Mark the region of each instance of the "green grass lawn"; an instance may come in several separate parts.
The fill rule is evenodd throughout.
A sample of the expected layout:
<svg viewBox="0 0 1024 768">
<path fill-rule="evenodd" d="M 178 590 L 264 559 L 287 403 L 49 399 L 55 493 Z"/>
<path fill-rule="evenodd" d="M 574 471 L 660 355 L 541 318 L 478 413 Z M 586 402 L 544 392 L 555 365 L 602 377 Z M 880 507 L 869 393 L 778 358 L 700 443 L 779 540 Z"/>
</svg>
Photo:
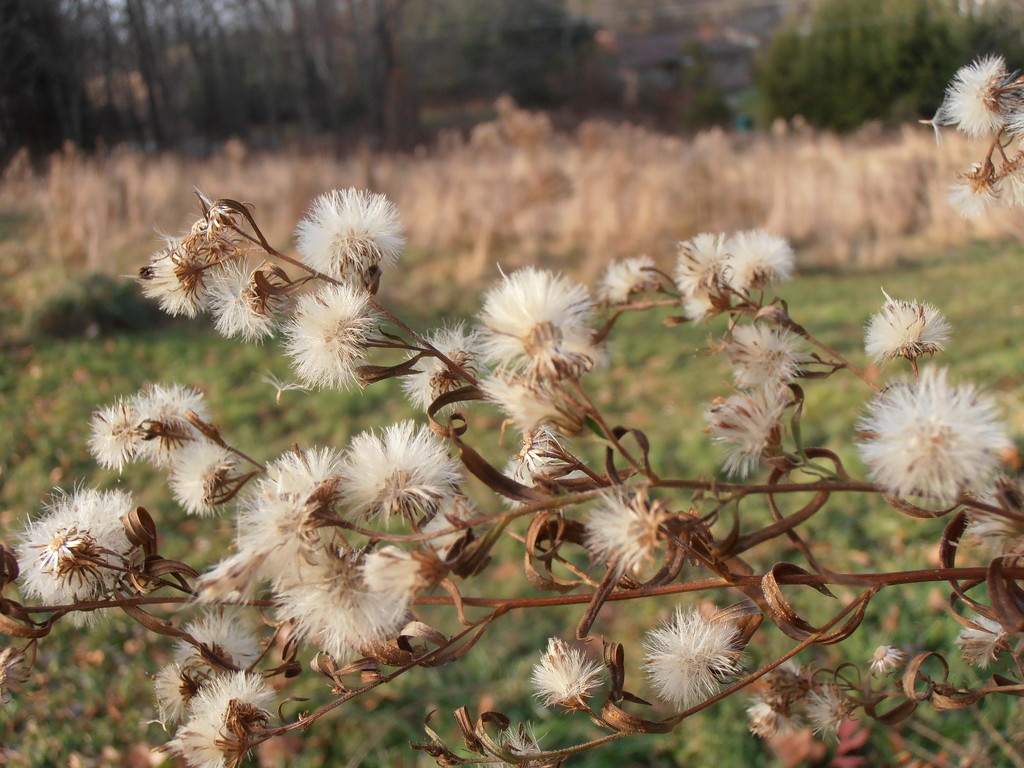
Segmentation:
<svg viewBox="0 0 1024 768">
<path fill-rule="evenodd" d="M 358 392 L 285 392 L 279 404 L 264 376 L 291 377 L 276 343 L 258 346 L 222 340 L 199 321 L 93 338 L 8 337 L 0 366 L 0 539 L 9 542 L 54 486 L 67 489 L 83 484 L 130 490 L 158 521 L 164 554 L 204 567 L 222 558 L 233 529 L 231 514 L 198 521 L 178 511 L 160 475 L 134 464 L 119 475 L 96 468 L 86 449 L 91 411 L 152 381 L 199 386 L 227 439 L 258 459 L 271 459 L 295 443 L 344 447 L 351 434 L 412 416 L 395 380 Z M 258 760 L 265 766 L 405 766 L 433 764 L 425 755 L 408 750 L 409 741 L 425 741 L 421 721 L 433 709 L 432 726 L 458 742 L 450 711 L 465 703 L 474 714 L 486 709 L 503 710 L 515 720 L 534 720 L 545 747 L 565 746 L 600 735 L 590 723 L 544 710 L 530 697 L 529 671 L 550 635 L 571 638 L 581 609 L 563 608 L 504 617 L 464 662 L 437 670 L 416 670 L 320 720 L 310 732 L 269 743 Z M 809 274 L 779 288 L 795 320 L 863 367 L 863 324 L 882 304 L 881 286 L 893 297 L 933 302 L 953 325 L 953 338 L 942 358 L 922 364 L 951 365 L 955 379 L 977 381 L 996 394 L 1017 441 L 1024 433 L 1024 360 L 1019 350 L 1024 314 L 1020 249 L 978 247 L 878 272 Z M 0 711 L 0 765 L 59 766 L 77 754 L 80 765 L 129 765 L 168 738 L 156 724 L 149 677 L 167 659 L 167 648 L 124 617 L 113 617 L 87 633 L 63 626 L 42 642 L 35 678 Z M 607 366 L 589 376 L 589 389 L 612 423 L 641 428 L 651 439 L 653 464 L 662 477 L 713 477 L 724 456 L 703 431 L 703 409 L 714 396 L 730 394 L 726 363 L 703 353 L 710 335 L 722 333 L 723 323 L 665 328 L 662 314 L 628 315 L 615 332 Z M 929 567 L 944 520 L 913 521 L 867 497 L 836 498 L 808 526 L 817 554 L 834 567 L 878 570 Z M 766 744 L 748 735 L 739 696 L 663 735 L 633 737 L 570 763 L 582 765 L 775 766 Z M 956 623 L 944 616 L 945 588 L 936 585 L 881 592 L 860 632 L 840 647 L 808 649 L 798 660 L 833 665 L 846 658 L 863 663 L 878 644 L 892 643 L 913 651 L 934 647 L 952 658 L 952 679 L 978 680 L 977 673 L 955 658 Z M 854 425 L 871 392 L 852 375 L 806 382 L 805 442 L 834 448 L 856 476 L 861 474 L 853 445 Z M 633 650 L 629 689 L 646 693 L 636 653 L 641 635 L 680 604 L 694 604 L 700 597 L 608 605 L 594 629 Z M 922 714 L 922 721 L 962 746 L 981 728 L 976 715 L 969 711 Z M 512 455 L 517 447 L 497 445 L 495 412 L 477 408 L 468 437 L 488 456 Z M 793 641 L 765 625 L 749 650 L 751 669 L 791 647 Z M 1011 701 L 985 701 L 980 710 L 1008 739 L 1020 730 L 1019 706 Z M 311 678 L 285 693 L 312 699 L 283 706 L 289 717 L 330 699 L 326 688 Z M 874 726 L 866 765 L 895 764 L 896 754 L 882 728 Z M 511 539 L 496 574 L 513 585 L 524 582 Z M 814 621 L 836 604 L 812 592 L 793 599 Z M 753 555 L 756 566 L 799 559 L 799 554 L 781 545 Z M 391 307 L 418 328 L 447 312 L 443 306 L 407 312 Z M 750 526 L 768 521 L 768 510 L 750 502 L 742 511 Z M 898 732 L 934 753 L 942 747 L 902 726 Z M 878 373 L 883 381 L 902 374 L 899 365 Z M 488 586 L 470 582 L 467 594 L 483 594 Z M 727 595 L 709 595 L 719 606 L 733 601 Z M 584 455 L 600 455 L 581 443 Z M 424 610 L 427 622 L 441 614 Z"/>
</svg>

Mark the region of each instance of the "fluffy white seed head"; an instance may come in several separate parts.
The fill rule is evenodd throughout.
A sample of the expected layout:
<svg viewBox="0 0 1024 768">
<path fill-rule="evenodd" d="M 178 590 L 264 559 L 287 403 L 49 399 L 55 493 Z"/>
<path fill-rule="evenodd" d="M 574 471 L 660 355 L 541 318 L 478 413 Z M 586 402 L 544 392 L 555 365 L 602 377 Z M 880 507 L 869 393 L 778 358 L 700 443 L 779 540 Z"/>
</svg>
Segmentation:
<svg viewBox="0 0 1024 768">
<path fill-rule="evenodd" d="M 469 536 L 471 529 L 459 525 L 463 522 L 471 519 L 477 515 L 473 502 L 460 494 L 445 498 L 436 515 L 420 528 L 421 533 L 432 534 L 431 538 L 424 540 L 424 545 L 435 552 L 443 560 L 447 560 L 454 554 L 453 548 Z"/>
<path fill-rule="evenodd" d="M 140 391 L 131 401 L 131 408 L 141 416 L 140 427 L 146 431 L 147 437 L 140 444 L 137 451 L 138 457 L 159 468 L 168 469 L 172 466 L 177 452 L 192 441 L 206 439 L 186 418 L 186 412 L 191 411 L 204 421 L 209 421 L 209 412 L 201 392 L 196 389 L 177 384 L 168 386 L 152 384 Z"/>
<path fill-rule="evenodd" d="M 705 412 L 705 418 L 715 441 L 732 446 L 732 450 L 724 464 L 725 472 L 738 477 L 745 477 L 756 468 L 762 456 L 769 454 L 778 447 L 781 437 L 781 419 L 789 403 L 786 390 L 775 388 L 763 388 L 750 392 L 740 392 L 728 398 L 716 398 Z"/>
<path fill-rule="evenodd" d="M 997 621 L 981 616 L 974 616 L 972 620 L 974 627 L 963 627 L 955 641 L 960 650 L 961 657 L 971 665 L 986 668 L 1003 652 L 1010 649 L 1010 639 L 1008 634 Z"/>
<path fill-rule="evenodd" d="M 480 315 L 482 351 L 488 361 L 514 367 L 537 379 L 561 379 L 588 371 L 594 364 L 597 354 L 593 344 L 594 334 L 590 326 L 592 303 L 586 288 L 550 271 L 527 267 L 502 278 L 502 282 L 485 295 Z"/>
<path fill-rule="evenodd" d="M 223 266 L 209 281 L 209 308 L 217 332 L 228 338 L 239 337 L 246 341 L 257 341 L 273 334 L 275 326 L 275 316 L 287 303 L 286 299 L 260 290 L 256 281 L 260 272 L 244 262 L 234 261 Z"/>
<path fill-rule="evenodd" d="M 654 260 L 646 255 L 629 259 L 613 261 L 606 269 L 597 287 L 597 299 L 614 305 L 626 303 L 632 295 L 656 288 L 659 281 Z"/>
<path fill-rule="evenodd" d="M 215 664 L 191 643 L 180 640 L 175 644 L 173 655 L 174 661 L 162 668 L 154 678 L 154 688 L 160 715 L 160 720 L 165 726 L 178 724 L 186 718 L 191 703 L 203 688 L 218 677 L 230 673 L 230 669 Z M 259 646 L 255 637 L 243 627 L 241 613 L 230 609 L 226 611 L 208 613 L 198 620 L 185 625 L 184 629 L 211 652 L 228 663 L 243 668 L 254 662 L 259 654 Z"/>
<path fill-rule="evenodd" d="M 875 650 L 870 660 L 869 665 L 872 674 L 881 675 L 887 674 L 897 669 L 903 665 L 908 657 L 907 653 L 893 646 L 885 645 L 880 645 Z"/>
<path fill-rule="evenodd" d="M 893 299 L 883 291 L 886 301 L 881 311 L 871 317 L 866 329 L 865 346 L 866 352 L 879 362 L 901 357 L 913 360 L 926 354 L 931 355 L 942 350 L 950 335 L 950 327 L 944 316 L 932 305 Z"/>
<path fill-rule="evenodd" d="M 572 475 L 577 464 L 572 455 L 562 446 L 553 430 L 543 426 L 523 434 L 519 453 L 508 462 L 505 473 L 521 484 L 533 487 L 551 480 L 564 478 Z"/>
<path fill-rule="evenodd" d="M 208 300 L 206 281 L 212 269 L 201 255 L 187 246 L 186 239 L 169 237 L 163 250 L 152 256 L 149 264 L 139 271 L 139 283 L 144 296 L 157 300 L 162 310 L 173 316 L 195 317 L 207 308 Z"/>
<path fill-rule="evenodd" d="M 728 305 L 728 299 L 723 272 L 725 264 L 725 237 L 721 234 L 704 233 L 678 244 L 678 258 L 674 277 L 676 285 L 684 299 L 684 307 L 687 317 L 693 320 L 704 319 Z"/>
<path fill-rule="evenodd" d="M 416 593 L 428 588 L 440 581 L 448 573 L 437 555 L 432 551 L 407 551 L 394 546 L 387 546 L 366 555 L 362 564 L 364 580 L 369 590 L 397 601 L 410 601 Z"/>
<path fill-rule="evenodd" d="M 126 535 L 122 519 L 133 511 L 135 504 L 127 492 L 84 489 L 71 494 L 57 492 L 42 516 L 30 522 L 15 545 L 20 573 L 19 586 L 26 595 L 48 605 L 95 601 L 107 597 L 112 591 L 120 575 L 110 567 L 123 568 L 124 560 L 133 548 Z M 72 613 L 70 619 L 78 626 L 93 622 L 98 611 Z"/>
<path fill-rule="evenodd" d="M 141 449 L 145 432 L 141 427 L 142 417 L 131 402 L 119 398 L 114 404 L 94 411 L 91 421 L 91 435 L 89 441 L 90 452 L 101 466 L 120 472 L 125 464 L 134 460 Z"/>
<path fill-rule="evenodd" d="M 404 229 L 396 207 L 384 195 L 348 188 L 330 192 L 315 199 L 307 216 L 298 223 L 296 234 L 296 245 L 304 263 L 316 270 L 336 279 L 361 283 L 373 267 L 389 268 L 396 263 L 405 245 Z"/>
<path fill-rule="evenodd" d="M 945 369 L 929 367 L 915 381 L 895 384 L 877 395 L 869 404 L 867 413 L 858 424 L 867 437 L 858 443 L 858 449 L 872 479 L 890 493 L 903 497 L 915 495 L 930 496 L 943 503 L 953 503 L 963 490 L 984 489 L 997 468 L 1000 452 L 1012 446 L 1009 437 L 998 419 L 995 404 L 970 385 L 957 386 L 950 383 Z"/>
<path fill-rule="evenodd" d="M 752 733 L 762 738 L 769 738 L 779 733 L 797 729 L 803 726 L 802 714 L 808 697 L 813 687 L 811 680 L 789 661 L 767 673 L 762 679 L 763 688 L 754 695 L 747 710 L 749 728 Z"/>
<path fill-rule="evenodd" d="M 420 515 L 433 516 L 443 499 L 452 494 L 462 478 L 459 462 L 448 455 L 446 444 L 426 428 L 416 429 L 414 422 L 406 421 L 387 427 L 380 436 L 367 431 L 353 438 L 345 459 L 344 469 L 343 496 L 354 515 L 385 516 L 399 515 L 411 520 Z"/>
<path fill-rule="evenodd" d="M 987 56 L 959 69 L 947 89 L 945 97 L 932 121 L 936 125 L 952 125 L 971 138 L 987 138 L 996 135 L 1005 125 L 1007 108 L 1016 97 L 1005 88 L 1013 79 L 1002 56 Z"/>
<path fill-rule="evenodd" d="M 446 364 L 437 357 L 424 356 L 415 365 L 418 372 L 401 377 L 403 389 L 414 406 L 425 412 L 437 397 L 464 386 L 466 382 L 461 376 L 452 373 Z M 466 331 L 462 323 L 453 326 L 436 329 L 426 335 L 426 340 L 440 352 L 474 376 L 478 371 L 480 336 L 474 331 Z"/>
<path fill-rule="evenodd" d="M 0 704 L 7 704 L 11 699 L 11 691 L 17 689 L 29 679 L 30 667 L 23 648 L 7 647 L 0 650 Z"/>
<path fill-rule="evenodd" d="M 238 457 L 227 449 L 208 440 L 196 440 L 185 445 L 175 454 L 170 475 L 170 487 L 178 503 L 190 514 L 204 516 L 212 514 L 217 504 L 223 502 L 233 494 L 240 478 L 237 471 Z"/>
<path fill-rule="evenodd" d="M 241 763 L 245 755 L 244 744 L 265 728 L 270 721 L 270 714 L 267 709 L 273 700 L 273 693 L 258 674 L 236 672 L 216 677 L 192 699 L 187 722 L 179 728 L 174 738 L 166 746 L 167 751 L 182 758 L 193 768 L 233 768 Z"/>
<path fill-rule="evenodd" d="M 674 617 L 665 624 L 647 633 L 644 640 L 646 673 L 659 698 L 681 709 L 687 709 L 715 694 L 721 683 L 741 670 L 741 634 L 736 622 L 727 620 L 714 621 L 704 618 L 695 608 L 687 611 L 677 607 Z"/>
<path fill-rule="evenodd" d="M 979 218 L 985 215 L 1000 202 L 997 188 L 993 174 L 990 168 L 976 163 L 970 170 L 960 175 L 962 182 L 950 187 L 948 201 L 961 216 L 967 219 Z"/>
<path fill-rule="evenodd" d="M 802 339 L 794 333 L 785 329 L 776 329 L 760 324 L 737 326 L 723 348 L 732 366 L 734 380 L 739 387 L 747 388 L 764 387 L 776 387 L 787 384 L 794 379 L 799 371 L 803 346 Z"/>
<path fill-rule="evenodd" d="M 214 584 L 218 576 L 227 585 L 238 579 L 269 579 L 277 590 L 302 581 L 304 572 L 323 546 L 319 519 L 332 514 L 341 496 L 341 485 L 344 466 L 340 452 L 327 448 L 321 449 L 311 448 L 304 450 L 290 450 L 269 464 L 266 473 L 242 499 L 239 511 L 236 545 L 237 553 L 222 570 L 207 575 Z M 231 560 L 238 556 L 245 560 Z"/>
<path fill-rule="evenodd" d="M 771 234 L 764 230 L 752 230 L 736 233 L 725 243 L 725 263 L 723 269 L 723 276 L 729 287 L 738 293 L 747 293 L 761 289 L 771 284 L 789 279 L 794 269 L 794 253 L 788 242 L 783 238 Z"/>
<path fill-rule="evenodd" d="M 357 382 L 356 368 L 363 360 L 369 339 L 378 321 L 369 304 L 369 296 L 364 290 L 343 285 L 329 285 L 312 294 L 303 295 L 298 299 L 293 316 L 283 329 L 286 338 L 285 349 L 297 377 L 306 385 L 319 388 L 341 388 Z"/>
<path fill-rule="evenodd" d="M 408 600 L 370 590 L 363 578 L 359 554 L 335 555 L 328 553 L 304 582 L 278 594 L 280 606 L 278 613 L 280 619 L 293 621 L 297 638 L 328 653 L 337 660 L 346 660 L 363 647 L 383 642 L 397 634 L 407 621 Z"/>
<path fill-rule="evenodd" d="M 668 515 L 661 502 L 648 500 L 643 491 L 630 495 L 619 492 L 610 492 L 603 495 L 600 504 L 589 513 L 584 523 L 586 546 L 596 561 L 608 564 L 621 574 L 627 571 L 638 572 L 648 563 L 659 544 L 659 527 Z"/>
<path fill-rule="evenodd" d="M 602 666 L 599 662 L 588 659 L 581 649 L 572 647 L 560 639 L 554 637 L 549 639 L 547 648 L 540 660 L 533 668 L 531 678 L 535 696 L 541 700 L 546 707 L 561 705 L 570 708 L 586 708 L 586 703 L 593 689 L 602 682 Z"/>
<path fill-rule="evenodd" d="M 816 686 L 808 696 L 805 705 L 805 714 L 815 734 L 835 738 L 839 727 L 844 720 L 848 719 L 854 707 L 846 698 L 835 684 L 829 683 Z"/>
<path fill-rule="evenodd" d="M 484 379 L 479 386 L 486 400 L 495 403 L 515 427 L 525 433 L 533 431 L 543 426 L 549 426 L 563 433 L 574 434 L 579 430 L 581 420 L 578 416 L 562 407 L 555 399 L 555 393 L 542 383 L 529 381 L 520 376 L 506 372 L 500 372 Z"/>
</svg>

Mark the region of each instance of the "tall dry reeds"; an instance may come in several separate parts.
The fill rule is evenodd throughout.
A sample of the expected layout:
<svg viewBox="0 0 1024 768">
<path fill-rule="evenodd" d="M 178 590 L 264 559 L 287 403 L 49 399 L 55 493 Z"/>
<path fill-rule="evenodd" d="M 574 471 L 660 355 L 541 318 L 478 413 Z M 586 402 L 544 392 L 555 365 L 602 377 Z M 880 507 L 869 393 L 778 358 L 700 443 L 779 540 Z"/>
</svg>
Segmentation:
<svg viewBox="0 0 1024 768">
<path fill-rule="evenodd" d="M 217 155 L 202 159 L 171 155 L 143 155 L 122 147 L 89 156 L 70 148 L 53 156 L 40 173 L 21 160 L 10 165 L 0 186 L 0 205 L 32 221 L 29 263 L 73 274 L 76 270 L 125 272 L 156 246 L 151 221 L 188 221 L 195 204 L 179 191 L 194 185 L 212 197 L 243 197 L 254 206 L 274 243 L 287 244 L 294 223 L 314 195 L 333 188 L 355 186 L 385 192 L 403 212 L 412 251 L 434 276 L 473 280 L 497 261 L 510 266 L 540 262 L 561 266 L 591 277 L 610 258 L 644 253 L 666 259 L 677 241 L 703 231 L 726 231 L 763 226 L 792 240 L 813 264 L 885 265 L 901 254 L 946 247 L 969 239 L 1022 235 L 1017 219 L 1003 211 L 980 222 L 965 221 L 952 212 L 945 198 L 953 174 L 968 165 L 970 143 L 949 134 L 938 148 L 930 130 L 912 125 L 894 133 L 866 130 L 849 138 L 779 124 L 770 134 L 734 135 L 716 129 L 687 140 L 631 126 L 589 120 L 570 135 L 554 133 L 545 115 L 527 112 L 501 101 L 497 120 L 479 126 L 470 137 L 443 135 L 435 147 L 408 155 L 253 152 L 232 141 Z"/>
</svg>

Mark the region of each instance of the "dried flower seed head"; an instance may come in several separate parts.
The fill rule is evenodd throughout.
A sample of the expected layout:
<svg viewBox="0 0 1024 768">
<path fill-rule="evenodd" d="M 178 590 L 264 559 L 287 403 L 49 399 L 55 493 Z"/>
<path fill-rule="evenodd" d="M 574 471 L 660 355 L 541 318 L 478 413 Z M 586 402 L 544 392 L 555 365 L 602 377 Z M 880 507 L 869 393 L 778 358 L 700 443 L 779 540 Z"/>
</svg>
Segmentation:
<svg viewBox="0 0 1024 768">
<path fill-rule="evenodd" d="M 972 620 L 973 627 L 963 627 L 955 641 L 960 650 L 961 657 L 971 665 L 986 668 L 997 658 L 999 654 L 1010 649 L 1008 634 L 997 621 L 981 616 L 974 616 Z"/>
<path fill-rule="evenodd" d="M 389 546 L 367 554 L 363 561 L 363 578 L 368 588 L 372 591 L 386 596 L 390 599 L 409 602 L 417 593 L 437 584 L 447 575 L 447 569 L 434 551 L 405 551 L 393 546 Z"/>
<path fill-rule="evenodd" d="M 307 574 L 307 581 L 278 594 L 280 620 L 293 622 L 296 635 L 300 641 L 309 643 L 339 660 L 350 658 L 354 652 L 371 645 L 381 643 L 397 634 L 407 620 L 408 601 L 370 590 L 362 577 L 361 555 L 357 552 L 341 555 L 326 553 L 314 570 Z"/>
<path fill-rule="evenodd" d="M 488 361 L 516 367 L 536 379 L 559 379 L 577 376 L 591 369 L 598 355 L 594 347 L 594 334 L 589 324 L 592 310 L 592 303 L 586 288 L 552 272 L 528 267 L 503 277 L 502 283 L 486 293 L 480 317 L 483 353 Z"/>
<path fill-rule="evenodd" d="M 218 578 L 224 580 L 224 586 L 234 581 L 231 577 L 255 579 L 268 578 L 277 590 L 302 582 L 303 573 L 323 547 L 321 529 L 322 521 L 333 516 L 335 507 L 341 497 L 343 463 L 340 453 L 330 448 L 318 449 L 290 450 L 268 465 L 266 473 L 242 499 L 238 516 L 237 555 L 245 560 L 234 560 L 204 577 L 203 582 L 215 583 Z"/>
<path fill-rule="evenodd" d="M 1001 131 L 1006 121 L 1006 115 L 1010 107 L 1020 102 L 1019 90 L 1012 88 L 1013 75 L 1007 71 L 1005 61 L 1002 56 L 987 56 L 959 69 L 946 91 L 946 95 L 932 121 L 936 126 L 952 125 L 971 138 L 986 138 L 994 136 Z"/>
<path fill-rule="evenodd" d="M 627 303 L 632 295 L 658 288 L 659 281 L 654 260 L 645 255 L 639 257 L 613 262 L 608 266 L 598 285 L 597 292 L 598 299 L 613 305 Z"/>
<path fill-rule="evenodd" d="M 788 242 L 783 238 L 771 234 L 764 230 L 753 230 L 735 233 L 725 244 L 725 261 L 723 269 L 723 276 L 726 282 L 733 291 L 743 294 L 762 289 L 771 284 L 790 279 L 794 266 L 794 254 Z"/>
<path fill-rule="evenodd" d="M 948 199 L 950 203 L 962 217 L 969 219 L 978 218 L 987 214 L 999 201 L 994 170 L 990 165 L 974 164 L 968 172 L 960 174 L 963 183 L 953 185 L 950 189 Z"/>
<path fill-rule="evenodd" d="M 602 666 L 599 662 L 587 659 L 582 650 L 570 646 L 558 638 L 550 638 L 546 650 L 538 664 L 534 665 L 531 678 L 535 696 L 541 700 L 545 706 L 563 706 L 571 710 L 577 709 L 585 710 L 592 690 L 602 682 Z"/>
<path fill-rule="evenodd" d="M 684 611 L 680 606 L 670 621 L 646 634 L 644 640 L 646 672 L 650 682 L 659 698 L 681 709 L 687 709 L 714 695 L 721 683 L 741 671 L 741 633 L 735 621 L 712 621 L 705 618 L 695 609 Z"/>
<path fill-rule="evenodd" d="M 1024 523 L 1019 519 L 1024 511 L 1024 488 L 1020 481 L 1000 476 L 996 482 L 994 493 L 985 495 L 981 500 L 1002 510 L 1003 514 L 993 510 L 968 508 L 969 521 L 968 534 L 974 543 L 986 546 L 993 556 L 1024 553 Z"/>
<path fill-rule="evenodd" d="M 30 666 L 23 648 L 12 647 L 0 649 L 0 704 L 7 704 L 11 699 L 11 691 L 17 689 L 29 679 Z"/>
<path fill-rule="evenodd" d="M 242 612 L 232 607 L 215 611 L 207 612 L 200 618 L 185 625 L 184 630 L 219 657 L 238 667 L 247 667 L 257 659 L 260 653 L 260 648 L 256 637 L 247 629 Z M 177 641 L 173 657 L 180 663 L 203 657 L 198 649 L 193 645 L 184 641 Z"/>
<path fill-rule="evenodd" d="M 390 268 L 398 261 L 405 244 L 404 229 L 397 210 L 393 203 L 381 194 L 349 188 L 330 192 L 315 199 L 308 214 L 298 225 L 296 232 L 296 246 L 305 264 L 314 269 L 333 278 L 362 285 L 374 267 Z"/>
<path fill-rule="evenodd" d="M 859 428 L 869 436 L 857 445 L 872 480 L 897 496 L 923 495 L 930 496 L 943 503 L 953 503 L 963 490 L 986 488 L 998 464 L 1000 452 L 1012 445 L 1004 427 L 997 419 L 995 405 L 969 385 L 955 386 L 949 383 L 945 369 L 927 368 L 917 380 L 894 385 L 879 393 L 868 406 L 868 412 L 860 421 Z"/>
<path fill-rule="evenodd" d="M 812 682 L 795 666 L 788 662 L 767 673 L 761 680 L 763 687 L 751 700 L 751 704 L 747 710 L 749 728 L 753 734 L 763 738 L 769 738 L 779 733 L 803 727 L 801 712 L 812 689 Z"/>
<path fill-rule="evenodd" d="M 832 683 L 816 686 L 809 695 L 805 704 L 805 710 L 806 716 L 815 734 L 835 738 L 839 727 L 844 720 L 848 719 L 854 709 L 854 705 L 843 695 L 838 686 Z"/>
<path fill-rule="evenodd" d="M 207 295 L 205 289 L 205 282 L 208 266 L 196 255 L 188 253 L 181 238 L 168 238 L 164 249 L 152 257 L 149 264 L 140 269 L 138 279 L 143 295 L 158 301 L 161 309 L 173 316 L 195 317 L 206 309 Z"/>
<path fill-rule="evenodd" d="M 942 314 L 932 305 L 893 299 L 883 290 L 886 300 L 881 311 L 871 317 L 866 330 L 865 349 L 877 362 L 901 357 L 913 360 L 926 354 L 931 355 L 942 350 L 950 335 L 950 326 Z"/>
<path fill-rule="evenodd" d="M 422 534 L 431 534 L 431 538 L 425 540 L 424 545 L 437 553 L 442 560 L 448 560 L 461 549 L 456 546 L 468 540 L 471 535 L 471 528 L 459 525 L 476 516 L 476 509 L 469 499 L 460 495 L 454 495 L 444 499 L 436 515 L 419 529 Z"/>
<path fill-rule="evenodd" d="M 200 665 L 195 670 L 176 663 L 171 663 L 162 667 L 152 679 L 158 712 L 158 720 L 164 727 L 177 726 L 186 719 L 190 705 L 203 686 L 214 677 L 206 664 Z"/>
<path fill-rule="evenodd" d="M 803 349 L 802 339 L 794 333 L 785 329 L 774 329 L 760 324 L 739 326 L 733 330 L 731 339 L 725 344 L 725 351 L 733 368 L 733 378 L 737 385 L 744 388 L 767 387 L 776 387 L 787 384 L 795 378 L 800 368 L 800 359 Z"/>
<path fill-rule="evenodd" d="M 532 724 L 526 723 L 513 728 L 511 726 L 500 733 L 499 740 L 502 745 L 518 757 L 526 757 L 537 754 L 543 751 L 535 734 Z M 535 760 L 510 764 L 505 762 L 499 763 L 499 768 L 541 768 L 554 767 L 558 762 Z"/>
<path fill-rule="evenodd" d="M 725 261 L 725 235 L 705 233 L 678 244 L 678 255 L 676 271 L 674 275 L 676 286 L 684 298 L 684 307 L 688 318 L 695 320 L 703 319 L 726 308 L 729 303 L 728 290 L 725 286 L 723 272 Z"/>
<path fill-rule="evenodd" d="M 176 725 L 185 719 L 193 699 L 212 681 L 218 677 L 232 672 L 231 668 L 215 664 L 213 659 L 188 642 L 180 639 L 175 645 L 173 662 L 163 667 L 153 679 L 161 723 L 165 725 Z M 259 657 L 259 646 L 255 637 L 241 626 L 241 614 L 230 609 L 226 611 L 208 613 L 200 619 L 182 628 L 205 646 L 208 652 L 228 663 L 244 669 Z"/>
<path fill-rule="evenodd" d="M 869 664 L 872 674 L 883 675 L 887 674 L 901 667 L 905 662 L 908 657 L 907 653 L 895 647 L 887 645 L 883 645 L 877 647 L 873 654 Z"/>
<path fill-rule="evenodd" d="M 209 310 L 213 317 L 216 331 L 227 338 L 241 337 L 244 341 L 257 341 L 273 334 L 275 326 L 275 316 L 289 304 L 279 272 L 254 269 L 247 263 L 235 261 L 226 265 L 211 278 L 209 286 Z"/>
<path fill-rule="evenodd" d="M 583 422 L 582 416 L 560 390 L 547 386 L 542 382 L 533 382 L 513 373 L 499 372 L 483 380 L 479 386 L 486 399 L 496 404 L 514 426 L 525 434 L 544 426 L 548 426 L 564 434 L 578 434 Z"/>
<path fill-rule="evenodd" d="M 205 516 L 213 513 L 215 507 L 234 496 L 242 479 L 237 470 L 238 457 L 227 449 L 208 440 L 197 440 L 189 443 L 176 453 L 170 475 L 171 490 L 179 504 L 190 514 Z"/>
<path fill-rule="evenodd" d="M 166 750 L 184 759 L 193 768 L 235 768 L 243 761 L 247 750 L 244 746 L 267 727 L 271 717 L 267 709 L 273 699 L 273 694 L 259 675 L 242 672 L 236 672 L 218 677 L 203 688 L 192 700 L 188 720 L 177 732 L 174 739 L 166 745 Z"/>
<path fill-rule="evenodd" d="M 553 430 L 543 425 L 522 435 L 520 452 L 510 460 L 505 473 L 521 484 L 532 487 L 543 486 L 550 481 L 570 476 L 577 472 L 578 461 L 562 446 Z"/>
<path fill-rule="evenodd" d="M 466 382 L 459 374 L 450 370 L 446 364 L 438 358 L 426 356 L 420 359 L 416 364 L 418 372 L 402 377 L 403 389 L 414 406 L 425 412 L 437 397 L 464 386 Z M 426 340 L 441 353 L 472 375 L 477 375 L 479 358 L 479 335 L 474 331 L 467 332 L 462 323 L 453 326 L 437 329 L 427 334 Z"/>
<path fill-rule="evenodd" d="M 116 469 L 119 473 L 125 464 L 134 460 L 141 449 L 146 430 L 141 427 L 143 417 L 131 402 L 119 399 L 115 404 L 95 411 L 91 420 L 91 436 L 89 440 L 89 449 L 93 456 L 101 466 L 110 469 Z"/>
<path fill-rule="evenodd" d="M 344 387 L 357 381 L 356 366 L 363 360 L 371 334 L 378 321 L 369 304 L 369 295 L 364 290 L 343 285 L 329 285 L 312 294 L 303 295 L 298 299 L 294 315 L 283 329 L 286 338 L 285 351 L 291 359 L 296 376 L 306 385 L 321 388 Z"/>
<path fill-rule="evenodd" d="M 726 472 L 738 477 L 745 477 L 757 466 L 762 456 L 770 455 L 779 448 L 782 433 L 781 419 L 789 404 L 788 391 L 775 388 L 763 388 L 752 392 L 740 392 L 726 399 L 717 397 L 705 412 L 705 417 L 715 441 L 733 446 L 732 452 L 725 461 L 724 468 Z"/>
<path fill-rule="evenodd" d="M 387 427 L 381 436 L 366 431 L 353 438 L 345 459 L 343 491 L 344 498 L 355 515 L 391 517 L 396 514 L 413 521 L 419 514 L 430 518 L 436 513 L 443 499 L 451 495 L 462 479 L 459 462 L 448 455 L 446 444 L 426 428 L 417 429 L 411 420 Z"/>
<path fill-rule="evenodd" d="M 650 501 L 645 492 L 641 490 L 631 495 L 621 492 L 609 492 L 602 496 L 601 505 L 591 511 L 584 523 L 586 546 L 596 561 L 606 563 L 620 575 L 627 571 L 638 572 L 649 562 L 660 541 L 659 526 L 669 515 L 660 500 Z"/>
<path fill-rule="evenodd" d="M 155 384 L 145 388 L 134 397 L 131 403 L 133 409 L 142 417 L 139 427 L 145 430 L 145 436 L 137 452 L 138 457 L 159 468 L 169 469 L 173 463 L 176 453 L 190 441 L 205 439 L 186 418 L 186 412 L 191 411 L 204 421 L 209 421 L 209 414 L 201 392 L 195 389 L 179 385 L 164 386 Z"/>
<path fill-rule="evenodd" d="M 133 547 L 126 536 L 122 518 L 130 514 L 135 506 L 130 495 L 120 491 L 103 492 L 85 488 L 69 496 L 58 491 L 41 518 L 31 521 L 22 534 L 16 549 L 21 576 L 19 584 L 24 593 L 46 604 L 69 604 L 103 599 L 110 594 L 120 575 L 111 567 L 122 567 Z M 72 621 L 78 626 L 95 621 L 97 611 L 72 613 Z"/>
<path fill-rule="evenodd" d="M 752 734 L 761 738 L 771 738 L 775 736 L 801 727 L 802 722 L 796 713 L 787 713 L 776 710 L 761 694 L 753 696 L 746 710 L 748 718 L 748 728 Z"/>
</svg>

